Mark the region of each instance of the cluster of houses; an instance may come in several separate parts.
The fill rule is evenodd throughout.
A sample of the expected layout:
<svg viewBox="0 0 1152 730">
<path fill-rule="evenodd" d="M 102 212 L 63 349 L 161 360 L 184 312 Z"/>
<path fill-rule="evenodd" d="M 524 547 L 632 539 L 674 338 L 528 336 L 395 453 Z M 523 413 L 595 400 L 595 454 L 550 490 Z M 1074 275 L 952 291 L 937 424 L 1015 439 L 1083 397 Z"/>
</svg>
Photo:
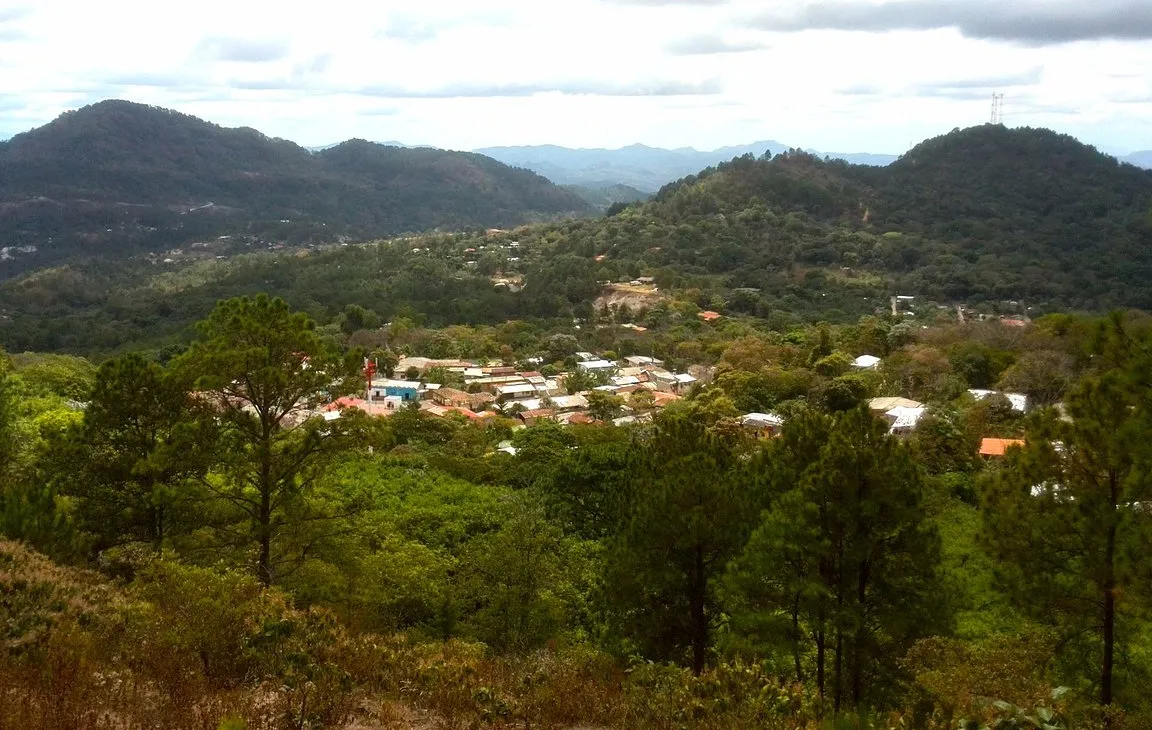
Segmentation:
<svg viewBox="0 0 1152 730">
<path fill-rule="evenodd" d="M 370 377 L 363 397 L 343 397 L 323 407 L 324 418 L 337 419 L 343 409 L 357 408 L 371 415 L 387 416 L 411 405 L 435 417 L 459 415 L 475 422 L 500 416 L 514 418 L 527 426 L 546 420 L 567 424 L 599 422 L 591 413 L 595 391 L 620 397 L 619 415 L 611 421 L 618 426 L 650 419 L 652 413 L 685 396 L 699 380 L 693 374 L 668 371 L 661 360 L 646 356 L 629 356 L 620 361 L 608 360 L 589 352 L 577 352 L 574 371 L 550 376 L 498 363 L 485 363 L 417 357 L 402 357 L 394 371 L 408 374 L 407 379 Z M 897 396 L 872 398 L 868 403 L 869 408 L 888 422 L 891 435 L 903 436 L 913 433 L 928 410 L 924 403 Z M 777 436 L 786 420 L 777 413 L 746 413 L 738 419 L 745 427 L 763 437 Z M 1016 412 L 1026 412 L 1029 404 L 1026 395 L 971 388 L 968 392 L 976 401 L 1002 395 Z M 985 438 L 979 452 L 986 458 L 1002 457 L 1007 449 L 1022 442 L 1012 439 Z M 568 386 L 574 374 L 593 375 L 600 384 L 574 393 Z M 877 368 L 881 359 L 867 355 L 857 358 L 853 365 L 858 371 Z M 452 374 L 455 387 L 427 381 L 429 374 Z"/>
<path fill-rule="evenodd" d="M 566 423 L 590 423 L 595 420 L 590 413 L 592 391 L 597 391 L 622 397 L 621 415 L 613 421 L 620 424 L 638 421 L 684 396 L 697 381 L 696 376 L 666 370 L 661 360 L 645 356 L 632 356 L 619 361 L 605 360 L 592 352 L 576 353 L 576 373 L 596 376 L 594 381 L 603 384 L 569 394 L 571 372 L 548 377 L 537 371 L 526 371 L 502 364 L 410 357 L 401 359 L 393 371 L 416 376 L 408 379 L 370 377 L 363 397 L 343 397 L 324 407 L 325 418 L 336 419 L 344 408 L 357 408 L 371 415 L 388 416 L 411 404 L 432 415 L 442 417 L 458 414 L 474 421 L 499 416 L 516 418 L 528 426 L 545 419 Z M 451 374 L 456 387 L 427 381 L 427 376 L 433 372 Z M 639 391 L 646 395 L 640 399 L 631 399 Z M 631 404 L 642 401 L 643 409 Z"/>
<path fill-rule="evenodd" d="M 877 397 L 869 400 L 868 404 L 871 411 L 884 418 L 889 423 L 889 433 L 896 436 L 906 436 L 913 433 L 928 410 L 924 403 L 902 397 Z M 739 419 L 744 426 L 762 436 L 769 437 L 777 435 L 783 427 L 785 419 L 777 413 L 746 413 Z M 1028 399 L 1026 395 L 985 389 L 969 389 L 968 392 L 977 402 L 993 396 L 1003 396 L 1015 412 L 1024 413 L 1028 410 Z M 984 438 L 980 448 L 980 455 L 986 458 L 1003 457 L 1007 448 L 1024 443 L 1017 439 Z M 874 370 L 880 365 L 882 359 L 871 355 L 862 355 L 853 360 L 852 367 L 857 370 Z"/>
</svg>

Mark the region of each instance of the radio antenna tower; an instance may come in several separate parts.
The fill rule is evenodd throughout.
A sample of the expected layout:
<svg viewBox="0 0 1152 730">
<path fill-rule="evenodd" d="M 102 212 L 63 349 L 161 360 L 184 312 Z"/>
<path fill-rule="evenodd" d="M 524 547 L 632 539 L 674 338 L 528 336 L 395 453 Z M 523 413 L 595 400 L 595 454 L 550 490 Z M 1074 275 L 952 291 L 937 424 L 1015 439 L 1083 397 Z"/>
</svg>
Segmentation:
<svg viewBox="0 0 1152 730">
<path fill-rule="evenodd" d="M 1003 114 L 1004 94 L 1000 93 L 993 93 L 992 102 L 990 123 L 994 125 L 999 125 L 1003 123 Z"/>
</svg>

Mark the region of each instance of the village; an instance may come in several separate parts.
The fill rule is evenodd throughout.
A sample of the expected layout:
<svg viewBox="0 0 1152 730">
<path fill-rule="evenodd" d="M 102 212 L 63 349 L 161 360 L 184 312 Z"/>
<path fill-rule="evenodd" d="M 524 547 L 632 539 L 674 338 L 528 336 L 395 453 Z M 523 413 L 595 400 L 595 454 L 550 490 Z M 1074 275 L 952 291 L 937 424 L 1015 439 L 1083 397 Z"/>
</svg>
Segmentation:
<svg viewBox="0 0 1152 730">
<path fill-rule="evenodd" d="M 366 359 L 364 396 L 343 396 L 321 407 L 325 420 L 337 420 L 345 409 L 357 409 L 371 416 L 387 417 L 405 408 L 414 408 L 433 417 L 461 417 L 473 422 L 502 417 L 520 422 L 513 428 L 524 428 L 546 420 L 564 425 L 574 424 L 623 426 L 651 421 L 655 413 L 707 386 L 716 372 L 714 367 L 692 366 L 685 372 L 670 372 L 658 358 L 636 355 L 613 361 L 593 352 L 576 352 L 574 370 L 549 376 L 535 370 L 521 370 L 501 362 L 479 362 L 411 356 L 400 358 L 392 370 L 393 377 L 378 377 L 379 363 Z M 929 411 L 928 405 L 899 395 L 869 398 L 868 409 L 888 422 L 890 434 L 899 438 L 911 435 Z M 759 437 L 778 437 L 787 419 L 776 413 L 751 412 L 740 415 L 739 423 Z M 973 388 L 967 392 L 976 401 L 1001 395 L 1016 413 L 1027 414 L 1030 404 L 1024 394 Z M 988 459 L 1002 458 L 1009 447 L 1024 444 L 1023 440 L 986 437 L 980 443 L 979 456 Z M 851 363 L 854 371 L 873 371 L 881 365 L 881 357 L 861 354 Z M 448 382 L 431 382 L 430 374 Z M 543 359 L 534 357 L 531 362 L 539 365 Z"/>
</svg>

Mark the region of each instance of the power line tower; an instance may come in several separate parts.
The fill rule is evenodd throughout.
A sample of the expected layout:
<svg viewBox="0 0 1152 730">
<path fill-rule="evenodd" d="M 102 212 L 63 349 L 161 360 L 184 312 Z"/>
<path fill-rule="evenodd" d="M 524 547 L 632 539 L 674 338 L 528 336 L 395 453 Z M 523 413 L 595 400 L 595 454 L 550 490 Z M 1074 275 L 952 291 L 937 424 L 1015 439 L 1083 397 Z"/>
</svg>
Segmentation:
<svg viewBox="0 0 1152 730">
<path fill-rule="evenodd" d="M 993 93 L 992 102 L 990 123 L 994 125 L 999 125 L 1003 123 L 1003 116 L 1004 94 L 1000 93 Z"/>
</svg>

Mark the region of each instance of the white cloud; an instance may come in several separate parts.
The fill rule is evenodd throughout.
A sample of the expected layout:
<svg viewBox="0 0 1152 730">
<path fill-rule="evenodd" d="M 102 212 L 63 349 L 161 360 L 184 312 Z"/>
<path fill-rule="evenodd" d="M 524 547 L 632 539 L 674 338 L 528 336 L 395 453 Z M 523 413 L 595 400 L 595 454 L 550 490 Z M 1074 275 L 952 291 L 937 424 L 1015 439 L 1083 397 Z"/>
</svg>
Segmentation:
<svg viewBox="0 0 1152 730">
<path fill-rule="evenodd" d="M 1118 31 L 1112 10 L 1121 0 L 1084 3 L 1084 32 L 1069 32 L 1075 4 L 1021 0 L 1044 11 L 1042 28 L 1011 33 L 1018 14 L 992 8 L 983 19 L 957 8 L 968 0 L 840 0 L 626 0 L 485 0 L 331 0 L 321 6 L 269 6 L 244 0 L 205 0 L 175 13 L 169 4 L 114 0 L 96 4 L 70 0 L 44 0 L 0 12 L 1 138 L 48 121 L 64 110 L 105 98 L 124 98 L 176 108 L 222 124 L 250 126 L 306 144 L 325 144 L 353 136 L 464 148 L 503 144 L 719 146 L 769 138 L 807 148 L 900 152 L 924 137 L 987 120 L 993 90 L 1007 94 L 1005 119 L 1012 124 L 1049 125 L 1107 148 L 1132 149 L 1152 147 L 1152 46 L 1140 28 L 1152 0 L 1125 0 L 1138 22 Z M 844 32 L 830 8 L 848 8 L 865 32 Z M 1044 33 L 1060 43 L 1040 44 Z"/>
</svg>

